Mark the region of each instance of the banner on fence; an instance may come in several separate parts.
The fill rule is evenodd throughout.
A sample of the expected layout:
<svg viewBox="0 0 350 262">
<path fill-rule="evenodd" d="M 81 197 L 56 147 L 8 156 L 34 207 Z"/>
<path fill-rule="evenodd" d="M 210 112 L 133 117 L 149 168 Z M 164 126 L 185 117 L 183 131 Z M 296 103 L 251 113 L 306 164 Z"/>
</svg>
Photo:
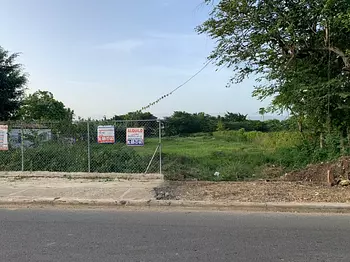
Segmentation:
<svg viewBox="0 0 350 262">
<path fill-rule="evenodd" d="M 114 126 L 98 126 L 98 143 L 101 144 L 114 144 L 115 142 L 115 130 Z"/>
<path fill-rule="evenodd" d="M 4 151 L 8 150 L 8 126 L 6 125 L 0 125 L 0 151 Z"/>
<path fill-rule="evenodd" d="M 144 128 L 127 128 L 126 135 L 126 142 L 128 146 L 143 146 L 144 144 Z"/>
</svg>

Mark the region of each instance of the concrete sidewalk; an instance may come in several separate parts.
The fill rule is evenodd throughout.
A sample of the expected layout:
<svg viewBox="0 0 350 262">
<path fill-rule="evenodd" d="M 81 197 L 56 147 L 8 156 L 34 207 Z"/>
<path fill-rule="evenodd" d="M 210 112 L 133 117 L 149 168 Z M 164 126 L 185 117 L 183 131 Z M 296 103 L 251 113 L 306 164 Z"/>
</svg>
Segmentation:
<svg viewBox="0 0 350 262">
<path fill-rule="evenodd" d="M 350 204 L 338 203 L 295 203 L 291 202 L 279 203 L 236 202 L 204 201 L 170 200 L 156 200 L 156 195 L 153 188 L 162 188 L 168 184 L 162 179 L 134 179 L 130 180 L 114 179 L 103 177 L 91 179 L 50 178 L 34 177 L 22 177 L 11 176 L 0 178 L 0 207 L 58 207 L 77 207 L 92 208 L 96 207 L 101 208 L 123 208 L 127 207 L 135 209 L 151 208 L 160 209 L 199 210 L 246 211 L 269 212 L 292 212 L 315 213 L 350 213 Z"/>
<path fill-rule="evenodd" d="M 154 197 L 153 188 L 159 186 L 163 183 L 163 179 L 135 180 L 123 180 L 106 178 L 86 179 L 52 178 L 12 178 L 0 178 L 0 203 L 6 203 L 34 202 L 39 199 L 45 199 L 49 201 L 64 201 L 68 202 L 109 200 L 110 201 L 132 201 L 149 200 Z"/>
</svg>

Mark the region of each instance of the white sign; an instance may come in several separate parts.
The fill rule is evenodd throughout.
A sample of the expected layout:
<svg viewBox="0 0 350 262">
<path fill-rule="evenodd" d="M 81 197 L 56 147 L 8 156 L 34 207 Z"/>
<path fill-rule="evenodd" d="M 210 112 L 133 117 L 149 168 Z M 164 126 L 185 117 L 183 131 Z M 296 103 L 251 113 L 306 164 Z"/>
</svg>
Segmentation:
<svg viewBox="0 0 350 262">
<path fill-rule="evenodd" d="M 126 142 L 128 146 L 143 146 L 144 144 L 144 128 L 127 128 L 126 137 Z"/>
<path fill-rule="evenodd" d="M 103 144 L 114 144 L 115 142 L 115 130 L 114 126 L 98 126 L 98 143 Z"/>
<path fill-rule="evenodd" d="M 8 150 L 8 126 L 6 125 L 0 125 L 0 151 L 4 151 Z"/>
</svg>

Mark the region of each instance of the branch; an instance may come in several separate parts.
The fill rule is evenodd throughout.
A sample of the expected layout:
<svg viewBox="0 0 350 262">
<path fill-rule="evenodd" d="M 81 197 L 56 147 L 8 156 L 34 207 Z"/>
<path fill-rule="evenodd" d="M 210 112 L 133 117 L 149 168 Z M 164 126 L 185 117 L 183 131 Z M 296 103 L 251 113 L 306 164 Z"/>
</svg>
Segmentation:
<svg viewBox="0 0 350 262">
<path fill-rule="evenodd" d="M 296 56 L 303 57 L 307 56 L 309 52 L 322 51 L 328 51 L 332 52 L 340 57 L 341 57 L 342 60 L 344 64 L 343 70 L 346 71 L 350 72 L 350 59 L 342 50 L 337 47 L 333 46 L 331 46 L 329 47 L 319 48 L 303 49 L 299 51 L 298 51 Z"/>
<path fill-rule="evenodd" d="M 338 55 L 342 58 L 344 64 L 344 68 L 342 69 L 345 71 L 349 71 L 350 73 L 350 61 L 348 56 L 340 49 L 336 47 L 328 47 L 330 48 L 325 48 L 325 49 L 330 51 Z"/>
</svg>

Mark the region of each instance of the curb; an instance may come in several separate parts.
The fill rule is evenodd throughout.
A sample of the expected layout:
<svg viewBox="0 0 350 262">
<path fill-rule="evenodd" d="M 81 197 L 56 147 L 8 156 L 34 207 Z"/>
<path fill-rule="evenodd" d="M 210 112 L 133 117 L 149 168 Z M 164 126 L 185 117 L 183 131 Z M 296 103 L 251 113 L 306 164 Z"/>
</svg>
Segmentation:
<svg viewBox="0 0 350 262">
<path fill-rule="evenodd" d="M 16 179 L 37 178 L 54 178 L 77 179 L 110 179 L 133 180 L 164 180 L 164 176 L 160 174 L 130 174 L 108 173 L 88 173 L 78 172 L 74 173 L 62 172 L 42 172 L 44 171 L 36 172 L 31 172 L 23 171 L 25 172 L 17 171 L 19 172 L 0 172 L 0 178 L 12 178 Z"/>
<path fill-rule="evenodd" d="M 60 207 L 107 208 L 133 208 L 174 209 L 178 209 L 210 211 L 240 211 L 263 212 L 288 212 L 311 213 L 350 213 L 350 204 L 340 203 L 268 203 L 238 202 L 229 203 L 217 202 L 195 201 L 167 200 L 157 200 L 153 199 L 145 200 L 122 200 L 102 199 L 98 200 L 84 199 L 47 198 L 46 198 L 39 198 L 35 199 L 0 199 L 0 207 L 18 206 L 35 207 Z"/>
</svg>

